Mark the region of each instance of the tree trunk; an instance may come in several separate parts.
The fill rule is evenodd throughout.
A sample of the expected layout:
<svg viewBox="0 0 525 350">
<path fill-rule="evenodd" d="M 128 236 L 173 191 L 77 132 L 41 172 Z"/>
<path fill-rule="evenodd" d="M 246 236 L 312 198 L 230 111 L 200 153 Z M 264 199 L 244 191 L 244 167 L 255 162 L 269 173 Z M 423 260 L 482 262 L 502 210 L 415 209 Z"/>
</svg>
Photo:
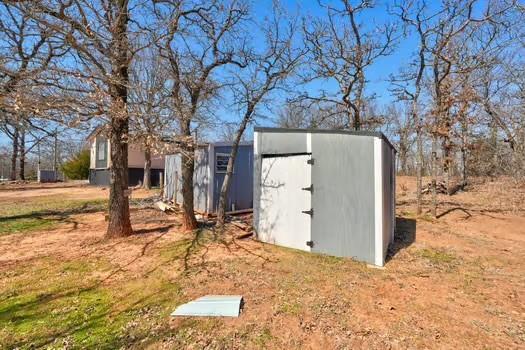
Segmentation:
<svg viewBox="0 0 525 350">
<path fill-rule="evenodd" d="M 432 214 L 434 218 L 437 218 L 437 137 L 434 133 L 432 141 L 431 162 L 431 173 L 432 179 L 431 177 L 432 195 Z"/>
<path fill-rule="evenodd" d="M 12 142 L 12 148 L 11 165 L 10 180 L 14 181 L 15 179 L 16 181 L 16 169 L 18 154 L 19 130 L 17 124 L 14 128 Z"/>
<path fill-rule="evenodd" d="M 109 213 L 109 221 L 106 236 L 109 238 L 127 236 L 133 233 L 130 220 L 128 185 L 128 139 L 129 119 L 127 107 L 128 84 L 129 80 L 128 69 L 129 64 L 128 55 L 128 39 L 127 35 L 128 13 L 128 0 L 120 0 L 115 4 L 118 8 L 114 30 L 112 34 L 116 55 L 113 60 L 112 73 L 115 82 L 110 83 L 110 90 L 112 98 L 112 102 L 110 126 L 110 147 L 111 151 Z"/>
<path fill-rule="evenodd" d="M 181 125 L 181 131 L 183 135 L 187 137 L 187 141 L 183 143 L 181 157 L 181 163 L 182 191 L 183 201 L 182 205 L 183 213 L 183 229 L 187 231 L 195 230 L 198 227 L 194 212 L 193 178 L 194 172 L 194 167 L 195 151 L 192 143 L 191 142 L 191 133 L 189 121 L 184 121 Z"/>
<path fill-rule="evenodd" d="M 416 158 L 416 172 L 417 194 L 417 215 L 420 215 L 422 212 L 422 193 L 423 157 L 424 157 L 423 153 L 422 130 L 421 122 L 420 117 L 416 115 L 416 142 L 417 151 Z"/>
<path fill-rule="evenodd" d="M 143 188 L 148 190 L 151 189 L 151 151 L 149 147 L 145 147 L 144 153 L 145 157 L 144 171 L 143 184 Z"/>
<path fill-rule="evenodd" d="M 452 167 L 452 144 L 450 132 L 451 132 L 451 125 L 450 116 L 448 111 L 443 111 L 442 116 L 444 113 L 444 129 L 442 137 L 442 148 L 443 152 L 442 155 L 443 169 L 443 173 L 445 184 L 447 189 L 451 187 Z"/>
<path fill-rule="evenodd" d="M 25 131 L 21 130 L 20 134 L 19 151 L 20 152 L 19 159 L 19 177 L 21 180 L 25 180 L 25 157 L 26 153 L 25 146 Z"/>
<path fill-rule="evenodd" d="M 127 236 L 133 233 L 130 220 L 128 189 L 128 147 L 127 142 L 123 139 L 127 136 L 128 128 L 128 119 L 112 118 L 111 123 L 110 150 L 111 150 L 110 183 L 109 212 L 109 221 L 106 236 L 109 238 Z"/>
<path fill-rule="evenodd" d="M 495 120 L 491 120 L 490 125 L 490 148 L 491 146 L 490 168 L 488 171 L 488 176 L 493 177 L 499 175 L 497 172 L 499 162 L 498 157 L 498 141 L 497 136 L 498 132 L 497 128 L 497 124 Z"/>
<path fill-rule="evenodd" d="M 354 117 L 354 122 L 353 120 L 354 126 L 354 130 L 359 131 L 361 128 L 361 118 L 360 111 L 359 107 L 358 107 L 355 112 Z"/>
<path fill-rule="evenodd" d="M 468 122 L 466 116 L 463 116 L 462 121 L 462 144 L 461 148 L 462 170 L 462 183 L 463 183 L 465 187 L 467 183 L 467 175 L 468 149 Z"/>
<path fill-rule="evenodd" d="M 228 162 L 227 169 L 220 193 L 219 200 L 217 218 L 217 226 L 222 227 L 225 221 L 225 215 L 228 199 L 228 194 L 230 186 L 239 145 L 240 142 L 249 120 L 252 113 L 252 111 L 246 112 L 246 114 L 238 130 L 230 153 L 230 157 Z"/>
<path fill-rule="evenodd" d="M 401 136 L 400 140 L 399 149 L 399 156 L 400 170 L 402 175 L 408 175 L 408 150 L 404 139 Z"/>
</svg>

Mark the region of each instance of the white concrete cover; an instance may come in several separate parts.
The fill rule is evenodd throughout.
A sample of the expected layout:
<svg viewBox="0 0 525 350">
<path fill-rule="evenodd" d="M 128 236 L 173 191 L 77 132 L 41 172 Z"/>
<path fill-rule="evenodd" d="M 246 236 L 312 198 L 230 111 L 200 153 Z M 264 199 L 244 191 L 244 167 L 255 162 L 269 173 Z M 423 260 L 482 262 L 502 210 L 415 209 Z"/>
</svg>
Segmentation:
<svg viewBox="0 0 525 350">
<path fill-rule="evenodd" d="M 208 296 L 201 297 L 195 300 L 179 306 L 171 315 L 174 316 L 199 316 L 203 317 L 208 316 L 215 316 L 238 317 L 242 307 L 243 299 L 241 295 L 206 295 Z"/>
</svg>

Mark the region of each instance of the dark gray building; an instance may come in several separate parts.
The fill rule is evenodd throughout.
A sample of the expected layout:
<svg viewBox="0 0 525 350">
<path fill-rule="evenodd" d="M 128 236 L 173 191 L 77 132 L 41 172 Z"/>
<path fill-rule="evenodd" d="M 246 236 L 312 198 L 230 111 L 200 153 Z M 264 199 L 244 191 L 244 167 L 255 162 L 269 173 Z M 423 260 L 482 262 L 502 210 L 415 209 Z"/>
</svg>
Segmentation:
<svg viewBox="0 0 525 350">
<path fill-rule="evenodd" d="M 395 224 L 395 149 L 382 133 L 370 132 L 355 132 L 338 130 L 255 128 L 254 137 L 254 226 L 258 239 L 262 241 L 303 250 L 343 257 L 350 257 L 383 267 L 389 244 L 393 241 Z"/>
<path fill-rule="evenodd" d="M 217 212 L 220 190 L 223 182 L 232 145 L 226 142 L 216 142 L 199 146 L 195 152 L 194 191 L 194 210 L 204 213 L 213 213 Z M 253 208 L 253 144 L 249 142 L 243 142 L 239 146 L 230 187 L 227 207 L 229 211 L 248 209 Z M 181 154 L 166 155 L 165 162 L 165 185 L 164 194 L 165 198 L 176 203 L 182 203 Z"/>
</svg>

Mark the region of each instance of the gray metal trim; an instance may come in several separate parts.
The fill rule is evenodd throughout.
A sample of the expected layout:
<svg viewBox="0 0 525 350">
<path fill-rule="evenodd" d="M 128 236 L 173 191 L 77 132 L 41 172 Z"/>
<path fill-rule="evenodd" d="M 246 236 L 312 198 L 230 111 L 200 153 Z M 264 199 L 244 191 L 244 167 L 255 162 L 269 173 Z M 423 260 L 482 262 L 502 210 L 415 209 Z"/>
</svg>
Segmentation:
<svg viewBox="0 0 525 350">
<path fill-rule="evenodd" d="M 311 152 L 296 152 L 294 153 L 283 153 L 279 154 L 271 153 L 262 153 L 261 156 L 263 158 L 272 158 L 285 157 L 289 157 L 303 155 L 311 155 Z"/>
<path fill-rule="evenodd" d="M 370 131 L 357 131 L 353 130 L 331 129 L 323 129 L 307 128 L 303 129 L 297 128 L 290 128 L 268 127 L 254 127 L 254 132 L 262 132 L 285 133 L 316 133 L 337 134 L 341 134 L 361 136 L 377 137 L 383 139 L 397 154 L 397 149 L 393 145 L 388 139 L 382 132 Z"/>
<path fill-rule="evenodd" d="M 213 145 L 215 147 L 221 147 L 226 146 L 231 147 L 233 146 L 233 142 L 223 141 L 218 141 L 216 142 L 210 142 L 209 145 Z M 253 141 L 241 141 L 240 143 L 239 141 L 239 146 L 251 146 L 253 145 Z"/>
</svg>

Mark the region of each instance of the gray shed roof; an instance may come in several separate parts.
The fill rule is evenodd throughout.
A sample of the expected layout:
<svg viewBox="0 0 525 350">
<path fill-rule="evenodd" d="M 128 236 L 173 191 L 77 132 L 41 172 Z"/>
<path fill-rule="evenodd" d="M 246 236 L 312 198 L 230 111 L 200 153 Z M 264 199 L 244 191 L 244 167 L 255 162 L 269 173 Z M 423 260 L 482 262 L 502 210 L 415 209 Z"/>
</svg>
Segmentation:
<svg viewBox="0 0 525 350">
<path fill-rule="evenodd" d="M 337 129 L 326 129 L 304 128 L 305 129 L 297 128 L 290 128 L 268 127 L 254 127 L 254 132 L 263 132 L 286 133 L 316 133 L 339 134 L 345 134 L 349 135 L 362 136 L 377 137 L 383 139 L 397 154 L 397 150 L 394 146 L 382 132 L 370 131 L 360 131 Z"/>
</svg>

